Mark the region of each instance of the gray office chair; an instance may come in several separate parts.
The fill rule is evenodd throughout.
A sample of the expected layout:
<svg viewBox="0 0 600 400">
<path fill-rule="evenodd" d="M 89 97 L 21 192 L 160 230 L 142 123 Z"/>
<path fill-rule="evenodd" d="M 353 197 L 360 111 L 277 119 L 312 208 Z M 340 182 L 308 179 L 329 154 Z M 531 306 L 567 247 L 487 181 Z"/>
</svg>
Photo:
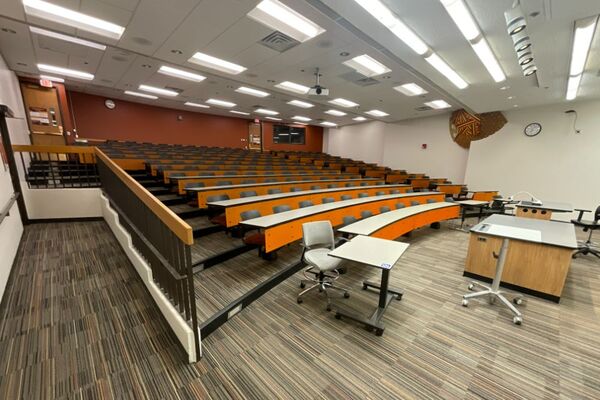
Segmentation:
<svg viewBox="0 0 600 400">
<path fill-rule="evenodd" d="M 318 185 L 311 185 L 310 188 L 310 190 L 318 190 L 322 188 Z"/>
<path fill-rule="evenodd" d="M 175 172 L 177 173 L 172 173 L 168 176 L 173 177 L 181 177 L 185 176 L 185 173 Z"/>
<path fill-rule="evenodd" d="M 359 193 L 358 196 L 358 198 L 362 198 L 369 197 L 369 194 L 367 193 Z"/>
<path fill-rule="evenodd" d="M 218 181 L 216 182 L 216 186 L 225 186 L 232 185 L 232 181 L 224 180 L 220 181 Z"/>
<path fill-rule="evenodd" d="M 294 187 L 293 186 L 290 190 L 290 192 L 298 192 L 303 190 L 302 188 Z"/>
<path fill-rule="evenodd" d="M 360 214 L 362 219 L 370 217 L 373 215 L 371 211 L 367 210 L 362 210 Z"/>
<path fill-rule="evenodd" d="M 453 197 L 445 197 L 445 202 L 455 202 L 455 201 Z"/>
<path fill-rule="evenodd" d="M 392 190 L 391 189 L 390 194 L 400 194 L 401 192 L 400 190 L 396 189 Z"/>
<path fill-rule="evenodd" d="M 273 189 L 268 189 L 267 193 L 270 194 L 275 194 L 282 193 L 282 190 L 278 188 L 271 188 Z"/>
<path fill-rule="evenodd" d="M 292 177 L 287 177 L 289 178 L 285 178 L 285 181 L 291 182 L 296 180 L 296 179 Z"/>
<path fill-rule="evenodd" d="M 355 183 L 347 183 L 346 182 L 345 187 L 352 187 L 356 186 Z"/>
<path fill-rule="evenodd" d="M 329 180 L 330 178 L 326 176 L 322 176 L 324 177 L 321 177 L 318 179 L 323 180 Z"/>
<path fill-rule="evenodd" d="M 415 206 L 420 205 L 420 202 L 415 200 L 411 200 L 410 203 L 411 206 Z"/>
<path fill-rule="evenodd" d="M 380 186 L 378 185 L 383 185 L 386 183 L 383 181 L 378 181 L 380 182 L 376 182 L 375 185 Z"/>
<path fill-rule="evenodd" d="M 591 212 L 590 210 L 576 209 L 579 213 L 578 218 L 571 221 L 575 226 L 582 227 L 584 232 L 590 231 L 587 240 L 578 242 L 578 250 L 571 256 L 575 258 L 580 254 L 586 255 L 591 253 L 600 259 L 600 250 L 592 241 L 592 235 L 595 230 L 600 228 L 600 205 L 596 210 L 594 214 L 594 220 L 582 220 L 583 214 L 587 212 Z"/>
<path fill-rule="evenodd" d="M 248 210 L 241 213 L 240 214 L 240 218 L 242 221 L 246 221 L 252 219 L 261 217 L 261 215 L 259 211 L 255 210 Z"/>
<path fill-rule="evenodd" d="M 256 182 L 256 180 L 252 179 L 245 179 L 240 182 L 243 184 L 255 184 Z"/>
<path fill-rule="evenodd" d="M 328 183 L 327 188 L 336 188 L 339 186 L 336 184 L 329 184 Z"/>
<path fill-rule="evenodd" d="M 263 181 L 266 183 L 271 183 L 278 182 L 278 179 L 274 178 L 268 178 Z"/>
<path fill-rule="evenodd" d="M 345 226 L 346 226 L 357 221 L 356 217 L 352 216 L 344 216 L 342 220 L 342 225 Z"/>
<path fill-rule="evenodd" d="M 227 225 L 226 222 L 226 217 L 225 213 L 222 213 L 217 215 L 211 214 L 213 215 L 209 218 L 211 223 L 225 227 Z M 206 200 L 208 202 L 206 203 L 221 201 L 228 200 L 231 198 L 226 194 L 222 194 L 218 195 L 208 196 Z"/>
<path fill-rule="evenodd" d="M 304 289 L 297 297 L 297 301 L 300 305 L 303 301 L 303 296 L 316 289 L 325 293 L 327 300 L 327 310 L 331 311 L 331 303 L 329 290 L 337 290 L 342 292 L 345 298 L 349 297 L 348 290 L 334 285 L 334 283 L 340 276 L 338 269 L 342 263 L 341 259 L 335 258 L 328 255 L 329 252 L 335 248 L 335 241 L 332 226 L 330 221 L 316 221 L 302 224 L 303 236 L 303 246 L 302 261 L 309 267 L 304 270 L 304 278 L 300 282 L 300 288 Z M 305 289 L 307 282 L 313 284 Z M 309 275 L 314 273 L 314 277 Z"/>
<path fill-rule="evenodd" d="M 427 199 L 427 200 L 426 202 L 430 204 L 432 203 L 436 203 L 438 201 L 435 199 Z"/>
<path fill-rule="evenodd" d="M 253 191 L 243 191 L 240 193 L 240 197 L 243 198 L 257 196 L 257 192 L 252 190 Z"/>
<path fill-rule="evenodd" d="M 322 204 L 332 203 L 336 201 L 335 200 L 333 197 L 325 197 L 323 198 L 322 199 Z"/>
<path fill-rule="evenodd" d="M 185 185 L 185 189 L 193 188 L 198 187 L 204 187 L 204 183 L 202 182 L 192 182 L 190 183 L 186 183 Z"/>
<path fill-rule="evenodd" d="M 341 200 L 348 200 L 352 199 L 352 196 L 350 195 L 342 195 L 341 198 Z"/>
<path fill-rule="evenodd" d="M 275 213 L 279 213 L 289 211 L 291 210 L 291 207 L 288 205 L 278 205 L 273 207 L 273 212 Z"/>
<path fill-rule="evenodd" d="M 361 181 L 360 186 L 367 186 L 370 184 L 367 182 L 362 182 Z"/>
<path fill-rule="evenodd" d="M 391 211 L 390 207 L 386 206 L 381 206 L 379 209 L 381 214 L 382 213 L 383 213 Z"/>
<path fill-rule="evenodd" d="M 219 194 L 221 195 L 216 195 L 208 196 L 206 200 L 207 204 L 209 202 L 214 202 L 228 200 L 231 198 L 226 194 Z"/>
<path fill-rule="evenodd" d="M 396 203 L 395 206 L 396 209 L 400 209 L 405 208 L 405 205 L 402 203 Z"/>
<path fill-rule="evenodd" d="M 303 208 L 312 206 L 314 205 L 312 201 L 308 200 L 304 200 L 299 202 L 299 208 Z"/>
<path fill-rule="evenodd" d="M 415 191 L 411 188 L 410 188 L 408 189 L 407 189 L 406 193 L 411 193 Z"/>
<path fill-rule="evenodd" d="M 259 174 L 255 171 L 249 171 L 245 174 L 248 175 L 257 175 Z"/>
<path fill-rule="evenodd" d="M 237 175 L 237 171 L 227 171 L 223 173 L 225 174 L 223 175 Z"/>
<path fill-rule="evenodd" d="M 383 191 L 377 191 L 376 194 L 376 196 L 381 196 L 387 194 Z"/>
</svg>

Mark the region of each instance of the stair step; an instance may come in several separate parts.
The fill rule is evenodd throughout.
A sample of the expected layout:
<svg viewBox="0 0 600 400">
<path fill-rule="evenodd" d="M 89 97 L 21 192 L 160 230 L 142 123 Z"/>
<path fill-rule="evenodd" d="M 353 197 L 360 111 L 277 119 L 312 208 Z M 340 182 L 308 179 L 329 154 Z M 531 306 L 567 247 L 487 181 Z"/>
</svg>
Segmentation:
<svg viewBox="0 0 600 400">
<path fill-rule="evenodd" d="M 176 194 L 166 194 L 164 195 L 158 195 L 156 196 L 163 204 L 168 205 L 176 205 L 183 204 L 187 203 L 187 199 L 183 197 Z"/>
</svg>

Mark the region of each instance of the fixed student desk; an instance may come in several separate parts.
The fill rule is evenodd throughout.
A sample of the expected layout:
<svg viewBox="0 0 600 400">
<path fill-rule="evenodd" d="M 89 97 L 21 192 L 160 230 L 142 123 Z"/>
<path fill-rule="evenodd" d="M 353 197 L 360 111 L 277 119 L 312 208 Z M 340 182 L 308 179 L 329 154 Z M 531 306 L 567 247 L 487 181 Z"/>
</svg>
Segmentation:
<svg viewBox="0 0 600 400">
<path fill-rule="evenodd" d="M 405 182 L 409 177 L 410 176 L 406 173 L 401 173 L 394 172 L 386 174 L 386 183 L 394 183 Z"/>
<path fill-rule="evenodd" d="M 181 195 L 185 194 L 186 189 L 185 185 L 189 183 L 202 183 L 206 187 L 214 186 L 220 181 L 229 181 L 233 184 L 245 184 L 247 180 L 252 180 L 256 183 L 270 183 L 265 181 L 268 179 L 276 179 L 280 182 L 285 182 L 286 179 L 313 181 L 318 180 L 324 181 L 328 180 L 351 179 L 358 179 L 359 175 L 343 175 L 335 172 L 330 174 L 297 174 L 265 175 L 231 175 L 209 176 L 175 177 L 170 177 L 171 181 L 175 181 L 177 186 L 177 192 Z"/>
<path fill-rule="evenodd" d="M 383 239 L 393 240 L 415 229 L 437 222 L 458 217 L 460 208 L 457 204 L 448 202 L 437 202 L 412 206 L 383 213 L 358 221 L 338 229 L 339 232 L 355 235 L 360 235 L 371 236 Z"/>
<path fill-rule="evenodd" d="M 494 200 L 494 197 L 498 196 L 498 191 L 467 191 L 468 196 L 470 194 L 471 196 L 470 200 L 486 201 L 490 201 Z"/>
<path fill-rule="evenodd" d="M 267 195 L 269 189 L 277 188 L 284 192 L 290 192 L 292 188 L 299 188 L 303 190 L 310 190 L 311 186 L 318 185 L 323 187 L 329 184 L 334 184 L 343 187 L 347 184 L 352 184 L 352 187 L 360 187 L 361 183 L 366 186 L 377 185 L 384 188 L 384 182 L 380 180 L 368 178 L 352 179 L 338 179 L 299 181 L 273 182 L 253 184 L 247 184 L 224 186 L 199 187 L 195 188 L 187 188 L 186 191 L 192 193 L 196 193 L 198 201 L 198 208 L 207 208 L 207 198 L 210 196 L 227 194 L 230 199 L 240 198 L 242 191 L 254 190 L 259 195 Z"/>
<path fill-rule="evenodd" d="M 408 178 L 408 183 L 415 188 L 429 188 L 430 180 L 429 178 Z"/>
<path fill-rule="evenodd" d="M 562 293 L 571 262 L 572 251 L 577 248 L 574 225 L 567 223 L 495 214 L 485 219 L 471 229 L 469 245 L 464 275 L 476 278 L 486 278 L 489 282 L 495 276 L 496 262 L 494 253 L 498 254 L 504 238 L 510 239 L 502 278 L 502 282 L 515 289 L 558 302 Z M 532 239 L 526 239 L 523 233 L 531 233 Z"/>
<path fill-rule="evenodd" d="M 396 203 L 402 203 L 408 208 L 412 199 L 424 204 L 429 198 L 439 202 L 443 201 L 444 195 L 438 192 L 419 192 L 359 198 L 317 205 L 265 216 L 241 222 L 239 224 L 264 230 L 265 236 L 265 249 L 267 253 L 300 239 L 302 235 L 302 223 L 324 220 L 330 220 L 333 226 L 342 225 L 344 216 L 353 216 L 359 219 L 361 211 L 369 210 L 374 214 L 379 214 L 379 207 L 384 206 L 394 209 Z"/>
<path fill-rule="evenodd" d="M 553 212 L 563 213 L 564 212 L 573 212 L 572 204 L 547 201 L 543 201 L 541 205 L 532 204 L 531 202 L 521 201 L 516 204 L 516 216 L 528 218 L 532 218 L 546 220 L 550 220 Z"/>
<path fill-rule="evenodd" d="M 245 176 L 249 175 L 258 176 L 270 175 L 274 176 L 285 175 L 332 175 L 339 174 L 339 171 L 314 170 L 308 169 L 249 169 L 242 167 L 234 167 L 234 168 L 215 170 L 201 169 L 203 170 L 166 170 L 162 172 L 162 177 L 165 183 L 170 183 L 169 179 L 175 174 L 182 175 L 191 178 L 201 176 L 228 176 Z"/>
<path fill-rule="evenodd" d="M 450 196 L 454 197 L 460 195 L 466 185 L 460 184 L 435 183 L 433 186 L 439 191 L 445 193 Z"/>
<path fill-rule="evenodd" d="M 258 210 L 263 216 L 273 214 L 272 210 L 274 206 L 283 205 L 288 205 L 293 209 L 298 208 L 298 202 L 307 200 L 311 201 L 315 204 L 321 204 L 323 197 L 332 197 L 337 201 L 341 201 L 341 195 L 350 195 L 355 198 L 359 193 L 367 193 L 371 196 L 375 196 L 377 192 L 383 191 L 387 194 L 394 190 L 398 190 L 403 194 L 411 187 L 407 185 L 375 185 L 372 186 L 344 187 L 281 193 L 268 195 L 256 196 L 213 202 L 207 202 L 208 206 L 225 209 L 227 227 L 232 227 L 238 225 L 240 221 L 240 213 L 250 210 Z"/>
<path fill-rule="evenodd" d="M 357 236 L 350 241 L 345 243 L 328 253 L 329 256 L 358 263 L 381 270 L 381 282 L 378 284 L 368 281 L 363 282 L 363 290 L 371 287 L 379 290 L 379 297 L 378 306 L 369 317 L 364 317 L 357 314 L 337 307 L 335 318 L 339 319 L 343 316 L 364 324 L 368 327 L 375 330 L 375 334 L 380 337 L 383 333 L 385 328 L 381 320 L 387 308 L 393 299 L 401 299 L 404 291 L 397 289 L 393 290 L 389 288 L 389 275 L 390 271 L 408 248 L 410 244 L 364 236 Z"/>
</svg>

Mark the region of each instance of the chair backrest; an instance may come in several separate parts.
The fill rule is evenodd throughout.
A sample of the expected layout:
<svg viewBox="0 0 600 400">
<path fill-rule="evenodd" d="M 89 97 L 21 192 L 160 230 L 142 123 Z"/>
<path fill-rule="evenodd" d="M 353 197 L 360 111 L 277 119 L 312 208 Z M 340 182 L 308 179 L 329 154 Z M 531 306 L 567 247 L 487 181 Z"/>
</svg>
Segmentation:
<svg viewBox="0 0 600 400">
<path fill-rule="evenodd" d="M 427 201 L 425 202 L 430 203 L 435 203 L 438 201 L 435 199 L 427 199 Z"/>
<path fill-rule="evenodd" d="M 299 207 L 302 208 L 309 207 L 314 205 L 312 201 L 308 200 L 304 200 L 299 202 Z"/>
<path fill-rule="evenodd" d="M 227 180 L 222 180 L 224 181 L 218 181 L 216 182 L 216 186 L 225 186 L 232 185 L 232 182 Z"/>
<path fill-rule="evenodd" d="M 405 207 L 406 206 L 402 203 L 396 203 L 395 206 L 396 209 L 400 209 Z"/>
<path fill-rule="evenodd" d="M 361 181 L 360 186 L 367 186 L 370 184 L 367 182 L 362 182 Z"/>
<path fill-rule="evenodd" d="M 399 194 L 401 193 L 400 190 L 396 189 L 393 190 L 389 193 L 392 194 Z"/>
<path fill-rule="evenodd" d="M 237 171 L 227 171 L 223 174 L 226 175 L 237 175 Z"/>
<path fill-rule="evenodd" d="M 346 182 L 345 187 L 354 187 L 355 185 L 355 183 L 347 183 Z"/>
<path fill-rule="evenodd" d="M 302 225 L 303 235 L 303 245 L 308 249 L 319 247 L 326 247 L 333 250 L 335 245 L 334 240 L 334 236 L 331 223 L 328 219 L 327 221 L 318 221 L 305 223 Z"/>
<path fill-rule="evenodd" d="M 337 188 L 338 186 L 337 184 L 333 183 L 329 184 L 328 183 L 327 188 Z"/>
<path fill-rule="evenodd" d="M 324 177 L 321 177 L 318 179 L 323 180 L 329 180 L 330 178 L 326 176 L 322 176 Z"/>
<path fill-rule="evenodd" d="M 296 180 L 296 179 L 292 177 L 287 177 L 289 178 L 285 178 L 285 181 L 291 181 L 289 182 L 294 181 Z"/>
<path fill-rule="evenodd" d="M 413 206 L 420 205 L 419 201 L 415 200 L 411 200 L 410 202 L 411 206 Z"/>
<path fill-rule="evenodd" d="M 348 200 L 352 199 L 352 196 L 350 195 L 342 195 L 341 198 L 341 200 Z"/>
<path fill-rule="evenodd" d="M 279 213 L 292 210 L 290 209 L 292 208 L 288 205 L 278 205 L 273 207 L 273 212 L 275 213 Z"/>
<path fill-rule="evenodd" d="M 249 191 L 243 191 L 240 193 L 240 197 L 242 198 L 249 197 L 257 196 L 257 192 L 253 190 Z"/>
<path fill-rule="evenodd" d="M 344 226 L 348 225 L 357 221 L 357 219 L 353 216 L 344 216 L 342 222 L 343 220 L 343 226 Z"/>
<path fill-rule="evenodd" d="M 264 180 L 265 183 L 269 183 L 278 182 L 278 179 L 274 178 L 268 178 Z"/>
<path fill-rule="evenodd" d="M 381 196 L 387 194 L 383 191 L 377 191 L 376 194 L 376 196 Z"/>
<path fill-rule="evenodd" d="M 410 188 L 409 189 L 408 188 L 406 192 L 408 193 L 411 193 L 415 191 L 411 188 Z"/>
<path fill-rule="evenodd" d="M 246 175 L 257 175 L 259 174 L 255 171 L 248 171 L 247 170 Z"/>
<path fill-rule="evenodd" d="M 322 203 L 324 204 L 328 203 L 332 203 L 336 201 L 335 200 L 333 197 L 325 197 L 323 198 L 322 199 Z"/>
<path fill-rule="evenodd" d="M 255 210 L 248 210 L 241 213 L 240 214 L 240 219 L 243 221 L 256 218 L 261 217 L 261 215 L 259 211 Z"/>
<path fill-rule="evenodd" d="M 322 188 L 318 185 L 311 185 L 310 188 L 312 190 L 317 190 Z"/>
<path fill-rule="evenodd" d="M 453 197 L 445 197 L 445 201 L 448 202 L 453 202 L 455 201 Z"/>
<path fill-rule="evenodd" d="M 206 200 L 208 202 L 212 202 L 228 200 L 230 199 L 228 195 L 226 194 L 220 194 L 222 195 L 218 195 L 208 196 Z"/>
<path fill-rule="evenodd" d="M 268 189 L 267 193 L 270 194 L 275 194 L 282 193 L 282 190 L 278 188 L 271 188 L 273 189 Z"/>
<path fill-rule="evenodd" d="M 383 185 L 386 183 L 384 181 L 381 181 L 377 182 L 374 184 L 380 186 L 378 185 Z"/>
<path fill-rule="evenodd" d="M 185 173 L 177 172 L 176 173 L 172 173 L 171 172 L 170 177 L 180 177 L 185 176 Z"/>
<path fill-rule="evenodd" d="M 240 182 L 243 184 L 252 184 L 256 183 L 256 180 L 252 179 L 245 179 Z"/>
<path fill-rule="evenodd" d="M 594 214 L 594 222 L 597 223 L 598 223 L 599 220 L 600 222 L 600 206 L 598 206 Z"/>
<path fill-rule="evenodd" d="M 371 211 L 367 210 L 363 210 L 362 212 L 361 210 L 361 218 L 367 218 L 372 216 L 373 215 Z"/>
<path fill-rule="evenodd" d="M 190 182 L 192 183 L 187 183 L 185 184 L 185 188 L 202 187 L 204 187 L 204 183 L 202 182 Z"/>
<path fill-rule="evenodd" d="M 290 192 L 297 192 L 302 191 L 302 189 L 297 187 L 292 187 L 290 190 Z"/>
<path fill-rule="evenodd" d="M 382 213 L 389 212 L 391 210 L 390 207 L 386 206 L 381 206 L 379 209 L 381 214 Z"/>
<path fill-rule="evenodd" d="M 358 198 L 362 198 L 369 197 L 369 194 L 367 193 L 359 193 L 358 196 Z"/>
</svg>

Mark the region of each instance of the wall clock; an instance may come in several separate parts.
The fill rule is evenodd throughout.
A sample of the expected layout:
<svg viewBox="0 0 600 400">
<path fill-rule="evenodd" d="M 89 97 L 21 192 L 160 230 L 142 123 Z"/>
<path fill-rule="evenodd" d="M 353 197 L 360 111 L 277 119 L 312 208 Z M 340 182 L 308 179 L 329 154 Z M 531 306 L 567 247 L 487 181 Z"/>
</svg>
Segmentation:
<svg viewBox="0 0 600 400">
<path fill-rule="evenodd" d="M 536 122 L 527 125 L 524 129 L 524 134 L 529 137 L 533 137 L 537 135 L 541 132 L 542 128 L 541 124 Z"/>
<path fill-rule="evenodd" d="M 110 99 L 106 99 L 104 103 L 107 109 L 112 110 L 116 107 L 116 105 L 114 101 Z"/>
</svg>

